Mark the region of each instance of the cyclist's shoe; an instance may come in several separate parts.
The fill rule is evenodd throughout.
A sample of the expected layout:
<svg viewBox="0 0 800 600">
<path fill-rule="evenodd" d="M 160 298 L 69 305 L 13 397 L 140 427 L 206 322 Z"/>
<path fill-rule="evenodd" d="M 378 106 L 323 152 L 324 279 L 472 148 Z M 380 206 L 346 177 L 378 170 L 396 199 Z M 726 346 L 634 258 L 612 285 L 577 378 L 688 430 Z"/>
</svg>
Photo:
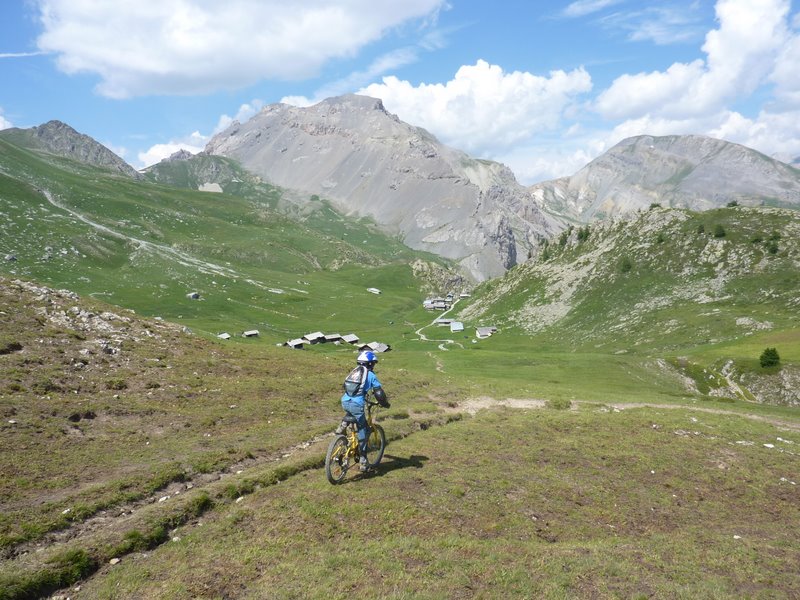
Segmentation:
<svg viewBox="0 0 800 600">
<path fill-rule="evenodd" d="M 373 469 L 371 465 L 367 462 L 365 458 L 362 457 L 360 460 L 360 471 L 363 473 L 371 472 Z"/>
<path fill-rule="evenodd" d="M 343 434 L 346 430 L 347 426 L 346 422 L 342 421 L 335 431 L 336 434 Z"/>
</svg>

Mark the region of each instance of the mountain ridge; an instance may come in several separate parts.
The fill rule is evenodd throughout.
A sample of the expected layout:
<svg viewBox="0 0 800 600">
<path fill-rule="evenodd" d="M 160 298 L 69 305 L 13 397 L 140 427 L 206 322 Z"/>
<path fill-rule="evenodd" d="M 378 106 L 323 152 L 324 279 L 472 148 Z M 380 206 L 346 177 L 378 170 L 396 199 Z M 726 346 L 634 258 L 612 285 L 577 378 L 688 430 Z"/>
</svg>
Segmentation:
<svg viewBox="0 0 800 600">
<path fill-rule="evenodd" d="M 40 125 L 28 129 L 12 128 L 0 131 L 1 136 L 21 146 L 73 159 L 83 163 L 103 168 L 134 179 L 140 179 L 141 175 L 131 166 L 111 150 L 88 135 L 80 133 L 69 125 L 58 120 L 52 120 Z"/>
<path fill-rule="evenodd" d="M 696 135 L 662 136 L 641 135 L 625 139 L 578 171 L 574 175 L 536 184 L 528 188 L 532 196 L 550 210 L 582 222 L 648 208 L 653 203 L 694 210 L 708 210 L 734 203 L 751 206 L 766 205 L 800 208 L 800 170 L 745 146 L 709 137 Z"/>
<path fill-rule="evenodd" d="M 659 136 L 644 135 L 625 139 L 573 175 L 524 187 L 518 183 L 510 169 L 499 163 L 474 158 L 441 144 L 426 130 L 406 123 L 387 111 L 379 99 L 354 95 L 330 98 L 306 109 L 278 103 L 268 106 L 244 124 L 237 122 L 211 139 L 203 152 L 193 155 L 184 149 L 139 173 L 103 145 L 57 120 L 29 129 L 8 129 L 0 136 L 35 151 L 53 153 L 137 179 L 145 177 L 158 182 L 208 191 L 248 191 L 281 187 L 282 210 L 300 214 L 321 197 L 346 215 L 371 218 L 385 231 L 400 238 L 410 248 L 427 251 L 457 262 L 469 277 L 478 282 L 495 277 L 537 255 L 542 242 L 562 232 L 567 222 L 583 222 L 645 209 L 653 204 L 703 211 L 730 204 L 800 207 L 800 169 L 741 145 L 699 135 Z"/>
<path fill-rule="evenodd" d="M 379 99 L 350 95 L 328 99 L 305 109 L 282 104 L 269 105 L 244 124 L 235 122 L 226 130 L 216 135 L 206 146 L 205 153 L 235 158 L 247 169 L 274 185 L 328 198 L 345 213 L 369 217 L 403 238 L 407 245 L 458 261 L 478 281 L 498 275 L 535 252 L 539 242 L 564 228 L 558 219 L 543 212 L 504 164 L 472 158 L 462 152 L 442 145 L 428 131 L 405 123 L 387 111 Z"/>
</svg>

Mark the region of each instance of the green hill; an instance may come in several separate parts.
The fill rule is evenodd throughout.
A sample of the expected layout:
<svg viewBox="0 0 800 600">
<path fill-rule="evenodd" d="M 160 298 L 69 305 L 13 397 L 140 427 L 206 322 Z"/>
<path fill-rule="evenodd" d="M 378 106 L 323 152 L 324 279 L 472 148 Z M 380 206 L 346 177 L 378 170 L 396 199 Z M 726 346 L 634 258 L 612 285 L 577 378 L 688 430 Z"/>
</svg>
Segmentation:
<svg viewBox="0 0 800 600">
<path fill-rule="evenodd" d="M 460 310 L 462 320 L 495 324 L 504 331 L 493 347 L 506 350 L 529 348 L 562 356 L 594 356 L 608 366 L 618 361 L 637 362 L 648 359 L 664 359 L 695 381 L 695 392 L 789 404 L 800 402 L 795 391 L 800 347 L 800 332 L 797 266 L 800 255 L 800 214 L 791 210 L 732 207 L 700 213 L 654 208 L 629 220 L 599 223 L 566 232 L 548 244 L 539 260 L 516 267 L 506 277 L 483 284 Z M 758 367 L 758 355 L 767 346 L 778 346 L 785 368 L 781 377 Z M 653 373 L 663 372 L 669 364 L 653 365 Z M 774 385 L 763 387 L 764 378 L 772 376 Z"/>
<path fill-rule="evenodd" d="M 163 317 L 209 335 L 258 329 L 266 340 L 277 343 L 315 330 L 384 337 L 388 343 L 401 336 L 387 325 L 417 319 L 423 291 L 434 283 L 417 277 L 414 272 L 448 271 L 446 261 L 408 249 L 398 241 L 383 234 L 370 221 L 343 218 L 321 200 L 300 214 L 276 209 L 282 198 L 281 190 L 252 181 L 235 190 L 239 195 L 198 192 L 129 179 L 55 155 L 43 155 L 0 140 L 0 255 L 9 257 L 0 264 L 0 272 L 38 281 L 133 309 L 142 315 Z M 366 291 L 370 286 L 384 291 L 380 298 Z M 241 173 L 228 161 L 221 161 L 235 173 Z M 186 297 L 191 293 L 200 294 L 197 301 Z"/>
</svg>

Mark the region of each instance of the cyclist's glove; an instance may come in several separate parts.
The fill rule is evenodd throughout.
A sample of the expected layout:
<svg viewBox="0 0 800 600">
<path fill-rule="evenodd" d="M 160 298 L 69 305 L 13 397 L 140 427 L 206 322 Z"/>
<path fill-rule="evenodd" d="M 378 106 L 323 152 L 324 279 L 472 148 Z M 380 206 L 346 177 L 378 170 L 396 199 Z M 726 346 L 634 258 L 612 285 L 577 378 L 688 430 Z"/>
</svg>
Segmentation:
<svg viewBox="0 0 800 600">
<path fill-rule="evenodd" d="M 374 396 L 379 405 L 385 408 L 390 408 L 390 403 L 388 402 L 388 398 L 385 392 L 382 387 L 376 387 L 373 391 Z"/>
</svg>

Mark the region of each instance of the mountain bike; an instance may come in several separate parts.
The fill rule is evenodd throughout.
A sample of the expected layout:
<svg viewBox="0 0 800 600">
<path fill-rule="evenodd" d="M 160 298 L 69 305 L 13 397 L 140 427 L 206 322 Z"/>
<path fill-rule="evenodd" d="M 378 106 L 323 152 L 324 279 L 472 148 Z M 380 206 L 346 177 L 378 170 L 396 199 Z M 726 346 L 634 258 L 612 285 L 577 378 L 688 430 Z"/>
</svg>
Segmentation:
<svg viewBox="0 0 800 600">
<path fill-rule="evenodd" d="M 325 471 L 328 481 L 332 484 L 340 483 L 345 477 L 350 468 L 359 464 L 360 454 L 357 432 L 357 426 L 356 419 L 347 413 L 343 418 L 342 423 L 345 427 L 344 433 L 336 434 L 330 443 L 326 454 L 325 465 Z M 374 414 L 379 403 L 366 399 L 366 417 L 369 430 L 367 441 L 367 460 L 370 467 L 375 467 L 382 459 L 386 445 L 385 433 L 381 425 L 374 422 Z"/>
</svg>

